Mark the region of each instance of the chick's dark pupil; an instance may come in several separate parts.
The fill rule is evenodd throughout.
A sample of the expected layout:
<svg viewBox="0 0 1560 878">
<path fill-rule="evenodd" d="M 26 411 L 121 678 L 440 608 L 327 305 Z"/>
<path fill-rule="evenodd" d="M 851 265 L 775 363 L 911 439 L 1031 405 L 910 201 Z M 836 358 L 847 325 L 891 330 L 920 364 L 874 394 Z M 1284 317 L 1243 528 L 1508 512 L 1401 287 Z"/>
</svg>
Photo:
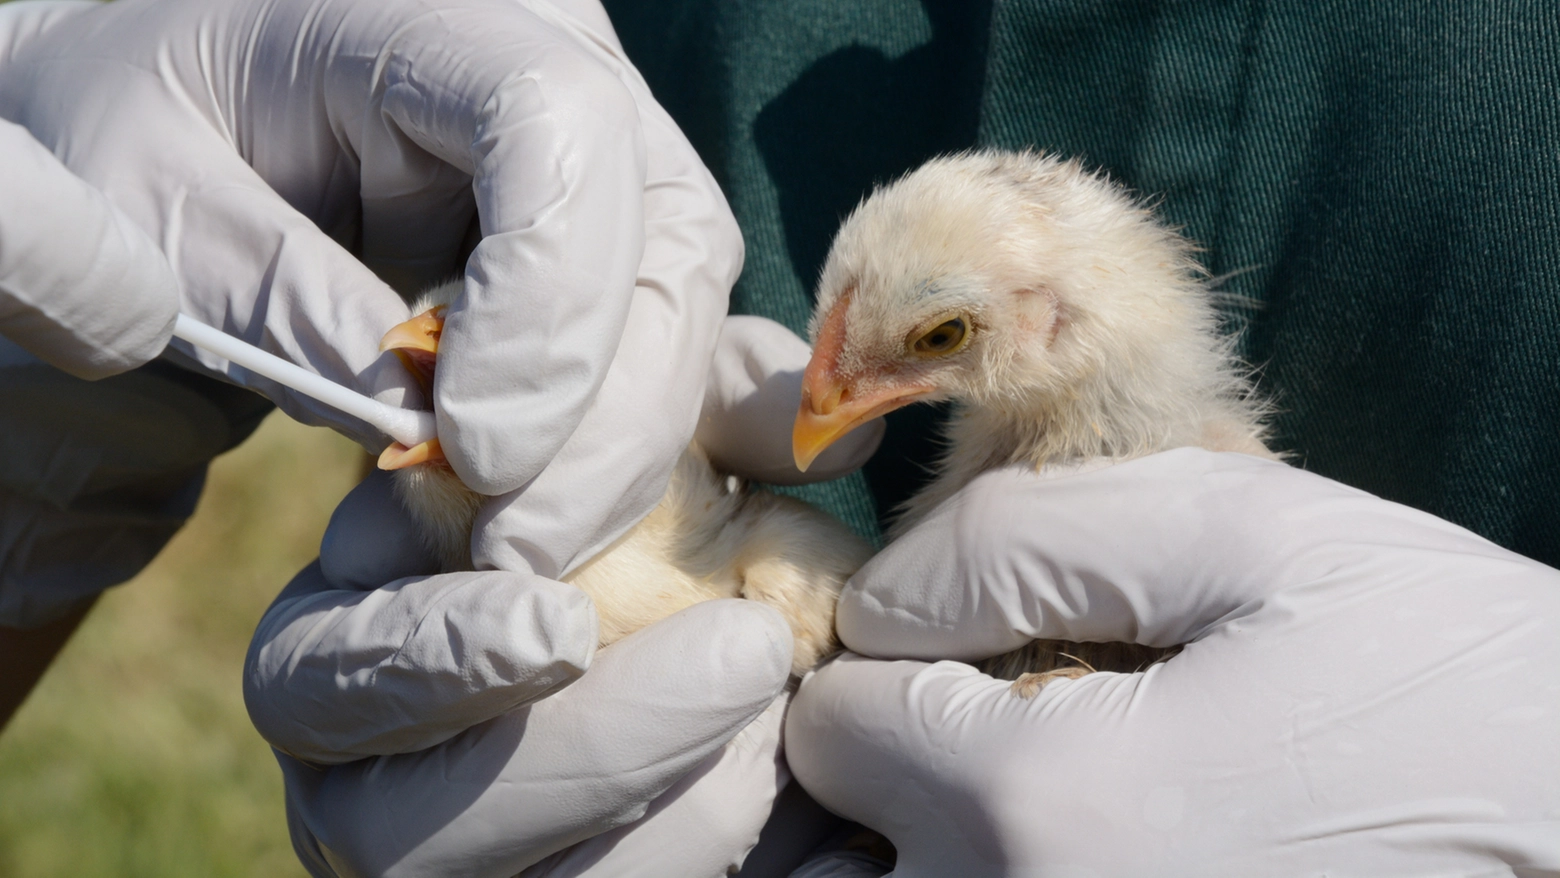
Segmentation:
<svg viewBox="0 0 1560 878">
<path fill-rule="evenodd" d="M 921 350 L 931 352 L 940 352 L 953 347 L 962 339 L 964 332 L 964 325 L 961 319 L 952 319 L 940 325 L 924 336 L 917 345 Z"/>
</svg>

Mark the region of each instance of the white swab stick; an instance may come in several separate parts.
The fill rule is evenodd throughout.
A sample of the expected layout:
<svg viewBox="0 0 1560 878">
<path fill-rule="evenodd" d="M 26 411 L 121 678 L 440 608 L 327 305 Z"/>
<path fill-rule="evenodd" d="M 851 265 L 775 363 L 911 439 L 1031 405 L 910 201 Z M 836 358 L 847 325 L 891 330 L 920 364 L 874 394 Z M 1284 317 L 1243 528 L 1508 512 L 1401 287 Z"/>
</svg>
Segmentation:
<svg viewBox="0 0 1560 878">
<path fill-rule="evenodd" d="M 432 412 L 395 408 L 349 389 L 180 313 L 176 320 L 173 335 L 254 372 L 366 422 L 409 447 L 436 437 L 435 419 Z"/>
</svg>

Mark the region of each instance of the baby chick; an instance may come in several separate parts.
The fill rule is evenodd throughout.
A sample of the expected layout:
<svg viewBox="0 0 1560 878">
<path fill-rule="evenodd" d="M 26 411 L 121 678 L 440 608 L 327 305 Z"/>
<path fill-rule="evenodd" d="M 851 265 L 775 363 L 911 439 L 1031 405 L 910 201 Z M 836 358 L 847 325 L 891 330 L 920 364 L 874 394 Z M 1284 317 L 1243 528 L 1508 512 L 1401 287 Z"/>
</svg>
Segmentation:
<svg viewBox="0 0 1560 878">
<path fill-rule="evenodd" d="M 1129 458 L 1186 445 L 1274 458 L 1265 444 L 1264 410 L 1220 325 L 1205 272 L 1193 257 L 1194 247 L 1118 186 L 1074 162 L 1031 152 L 980 151 L 936 159 L 869 196 L 842 225 L 823 268 L 810 330 L 815 346 L 792 436 L 796 463 L 803 470 L 834 440 L 869 419 L 917 401 L 954 401 L 957 410 L 946 426 L 946 447 L 930 484 L 906 503 L 892 532 L 899 535 L 986 470 L 1015 463 L 1031 466 Z M 1135 645 L 1040 642 L 987 662 L 983 670 L 1015 681 L 1014 692 L 1028 698 L 1051 678 L 1084 674 L 1084 668 L 1132 671 L 1169 653 Z"/>
<path fill-rule="evenodd" d="M 695 443 L 679 459 L 662 500 L 650 515 L 598 555 L 563 578 L 592 597 L 600 622 L 600 645 L 605 646 L 649 624 L 703 600 L 742 597 L 771 604 L 785 616 L 794 634 L 793 671 L 798 677 L 839 647 L 834 635 L 834 610 L 842 584 L 868 559 L 872 550 L 843 524 L 812 507 L 789 497 L 748 489 L 718 472 Z M 436 439 L 411 449 L 395 443 L 380 457 L 380 467 L 396 470 L 396 493 L 421 528 L 424 540 L 448 570 L 471 569 L 470 542 L 474 518 L 484 497 L 467 488 L 445 461 Z M 423 313 L 389 331 L 381 347 L 394 351 L 426 388 L 431 388 L 445 309 L 462 290 L 458 280 L 427 291 L 414 309 Z"/>
</svg>

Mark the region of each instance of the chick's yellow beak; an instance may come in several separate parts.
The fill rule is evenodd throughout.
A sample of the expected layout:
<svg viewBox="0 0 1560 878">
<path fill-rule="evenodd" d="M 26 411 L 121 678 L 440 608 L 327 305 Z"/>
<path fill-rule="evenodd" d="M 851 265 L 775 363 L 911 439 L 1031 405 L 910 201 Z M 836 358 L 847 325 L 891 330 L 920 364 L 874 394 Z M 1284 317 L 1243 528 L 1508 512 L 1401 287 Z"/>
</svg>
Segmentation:
<svg viewBox="0 0 1560 878">
<path fill-rule="evenodd" d="M 381 339 L 380 351 L 405 350 L 417 350 L 433 354 L 437 353 L 439 340 L 444 322 L 446 306 L 438 306 L 395 326 Z"/>
<path fill-rule="evenodd" d="M 820 454 L 840 438 L 862 424 L 928 396 L 933 390 L 932 386 L 919 384 L 887 386 L 859 396 L 849 384 L 821 375 L 815 380 L 811 364 L 803 382 L 802 398 L 793 428 L 793 456 L 798 469 L 805 472 Z"/>
<path fill-rule="evenodd" d="M 819 329 L 813 355 L 804 373 L 800 404 L 793 428 L 793 457 L 799 470 L 805 472 L 822 452 L 855 427 L 930 394 L 933 389 L 929 384 L 904 383 L 881 379 L 871 382 L 871 388 L 863 391 L 860 381 L 842 376 L 839 363 L 847 340 L 846 324 L 852 290 L 847 290 L 834 305 Z"/>
<path fill-rule="evenodd" d="M 384 450 L 378 458 L 377 465 L 379 469 L 389 471 L 424 463 L 440 463 L 445 461 L 438 439 L 434 438 L 409 448 L 399 442 L 394 442 Z"/>
</svg>

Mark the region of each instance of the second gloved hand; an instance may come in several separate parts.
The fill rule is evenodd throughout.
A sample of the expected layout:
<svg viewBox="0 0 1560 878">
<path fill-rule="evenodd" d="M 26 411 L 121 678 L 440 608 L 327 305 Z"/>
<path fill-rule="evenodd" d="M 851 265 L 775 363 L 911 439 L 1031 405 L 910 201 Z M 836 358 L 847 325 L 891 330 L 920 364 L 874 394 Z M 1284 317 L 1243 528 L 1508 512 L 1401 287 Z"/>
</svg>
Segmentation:
<svg viewBox="0 0 1560 878">
<path fill-rule="evenodd" d="M 798 780 L 826 807 L 884 833 L 899 849 L 895 875 L 1301 875 L 1554 874 L 1560 861 L 1560 574 L 1444 521 L 1284 465 L 1238 455 L 1182 449 L 1090 471 L 1036 473 L 1009 467 L 982 476 L 868 563 L 842 595 L 838 629 L 851 654 L 809 676 L 793 703 L 786 731 L 787 759 Z M 1165 663 L 1134 674 L 1101 673 L 1050 683 L 1031 701 L 959 661 L 998 655 L 1036 637 L 1190 645 Z"/>
<path fill-rule="evenodd" d="M 511 874 L 529 866 L 528 875 L 635 874 L 690 876 L 725 874 L 756 841 L 776 795 L 789 779 L 780 754 L 781 691 L 789 673 L 791 634 L 776 612 L 747 601 L 715 601 L 694 607 L 595 653 L 596 621 L 590 601 L 574 588 L 527 571 L 441 574 L 391 491 L 388 475 L 376 472 L 342 502 L 325 537 L 320 562 L 306 570 L 280 595 L 258 628 L 245 672 L 246 701 L 258 729 L 281 752 L 295 846 L 314 874 Z M 728 318 L 710 374 L 701 427 L 715 457 L 744 476 L 777 471 L 791 460 L 787 443 L 741 443 L 743 433 L 783 426 L 795 409 L 808 347 L 780 325 L 757 318 Z M 832 477 L 857 466 L 876 449 L 881 423 L 842 441 L 809 475 Z"/>
</svg>

